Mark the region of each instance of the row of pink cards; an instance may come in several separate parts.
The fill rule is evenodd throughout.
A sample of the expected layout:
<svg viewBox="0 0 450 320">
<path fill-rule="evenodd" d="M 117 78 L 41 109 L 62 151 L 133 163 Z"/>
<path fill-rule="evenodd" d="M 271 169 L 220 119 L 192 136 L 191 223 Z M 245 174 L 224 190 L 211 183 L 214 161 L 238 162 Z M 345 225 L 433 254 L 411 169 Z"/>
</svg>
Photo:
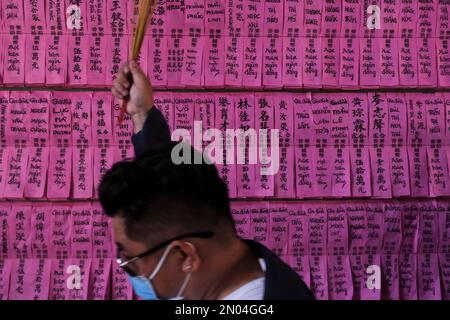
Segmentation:
<svg viewBox="0 0 450 320">
<path fill-rule="evenodd" d="M 197 87 L 294 88 L 341 88 L 346 89 L 392 87 L 450 87 L 449 19 L 450 5 L 445 1 L 374 0 L 370 2 L 359 0 L 311 0 L 307 2 L 293 0 L 277 1 L 256 0 L 245 2 L 238 0 L 186 0 L 160 3 L 150 23 L 139 60 L 155 87 Z M 0 34 L 0 82 L 8 86 L 24 84 L 70 86 L 110 86 L 121 66 L 129 58 L 129 49 L 136 19 L 137 0 L 119 1 L 105 4 L 100 0 L 56 0 L 45 6 L 43 1 L 3 0 L 3 28 Z M 73 14 L 67 16 L 64 9 L 70 7 Z M 45 7 L 45 18 L 38 14 Z"/>
</svg>

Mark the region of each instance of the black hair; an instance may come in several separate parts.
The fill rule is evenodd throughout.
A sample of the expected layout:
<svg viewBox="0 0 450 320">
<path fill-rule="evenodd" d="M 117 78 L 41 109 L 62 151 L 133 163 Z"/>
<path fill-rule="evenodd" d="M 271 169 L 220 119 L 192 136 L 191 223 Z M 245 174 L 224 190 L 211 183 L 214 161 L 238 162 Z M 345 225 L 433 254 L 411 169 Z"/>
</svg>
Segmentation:
<svg viewBox="0 0 450 320">
<path fill-rule="evenodd" d="M 110 170 L 106 172 L 99 186 L 99 198 L 106 215 L 111 217 L 120 216 L 124 218 L 126 235 L 132 240 L 144 242 L 156 241 L 158 238 L 191 232 L 216 231 L 221 227 L 228 226 L 235 234 L 234 223 L 230 210 L 229 199 L 226 185 L 219 176 L 214 164 L 174 164 L 171 157 L 171 151 L 174 144 L 151 149 L 140 155 L 133 160 L 125 160 L 114 164 Z M 192 157 L 197 151 L 190 147 Z"/>
</svg>

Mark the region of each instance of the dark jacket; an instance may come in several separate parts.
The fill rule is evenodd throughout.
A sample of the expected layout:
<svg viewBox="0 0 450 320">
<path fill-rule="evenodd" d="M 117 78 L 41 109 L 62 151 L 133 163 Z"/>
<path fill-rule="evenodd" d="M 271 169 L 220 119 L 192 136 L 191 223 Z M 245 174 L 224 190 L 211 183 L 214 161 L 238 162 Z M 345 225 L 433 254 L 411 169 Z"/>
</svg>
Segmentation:
<svg viewBox="0 0 450 320">
<path fill-rule="evenodd" d="M 315 298 L 303 281 L 294 270 L 293 270 L 275 254 L 263 245 L 253 240 L 245 240 L 245 242 L 255 253 L 260 258 L 264 258 L 266 265 L 264 300 L 311 300 Z M 170 130 L 163 116 L 159 110 L 155 108 L 151 108 L 146 119 L 143 129 L 132 136 L 132 140 L 136 155 L 139 155 L 148 149 L 166 145 L 171 143 L 170 138 Z"/>
</svg>

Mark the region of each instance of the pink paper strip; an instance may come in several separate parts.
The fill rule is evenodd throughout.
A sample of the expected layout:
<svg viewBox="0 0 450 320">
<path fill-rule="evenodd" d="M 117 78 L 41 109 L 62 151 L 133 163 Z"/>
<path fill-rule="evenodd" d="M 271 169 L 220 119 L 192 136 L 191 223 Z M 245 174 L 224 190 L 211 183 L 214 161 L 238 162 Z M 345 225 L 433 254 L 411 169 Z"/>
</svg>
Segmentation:
<svg viewBox="0 0 450 320">
<path fill-rule="evenodd" d="M 50 203 L 35 203 L 32 208 L 30 237 L 31 241 L 32 257 L 35 258 L 47 258 L 50 256 L 51 236 L 51 216 L 52 208 Z"/>
<path fill-rule="evenodd" d="M 251 239 L 251 229 L 252 231 L 251 222 L 251 215 L 249 205 L 249 203 L 245 202 L 231 202 L 231 212 L 236 226 L 236 230 L 239 237 L 243 239 Z"/>
<path fill-rule="evenodd" d="M 93 193 L 93 157 L 92 138 L 91 134 L 93 130 L 91 124 L 91 104 L 92 94 L 85 92 L 76 94 L 72 99 L 72 130 L 73 160 L 72 164 L 73 180 L 72 197 L 75 199 L 86 199 L 92 197 Z"/>
<path fill-rule="evenodd" d="M 406 100 L 404 94 L 398 93 L 386 93 L 386 100 L 389 116 L 389 128 L 388 132 L 387 145 L 392 146 L 392 153 L 390 159 L 390 166 L 392 189 L 392 194 L 394 197 L 409 196 L 410 194 L 409 164 L 406 144 L 407 142 L 407 121 Z"/>
<path fill-rule="evenodd" d="M 185 26 L 184 9 L 184 2 L 176 0 L 170 3 L 166 3 L 166 19 L 165 32 L 168 36 L 167 51 L 162 54 L 167 55 L 167 83 L 168 87 L 182 87 L 181 79 L 183 67 L 185 63 L 183 59 L 185 50 L 184 45 L 184 36 L 183 31 Z"/>
<path fill-rule="evenodd" d="M 24 192 L 24 196 L 28 198 L 44 198 L 49 158 L 49 120 L 49 108 L 50 94 L 47 92 L 32 92 L 29 97 L 30 109 L 30 137 L 29 158 L 27 170 L 27 177 Z"/>
<path fill-rule="evenodd" d="M 88 300 L 110 300 L 109 293 L 109 281 L 111 273 L 111 269 L 112 259 L 92 259 L 90 279 L 89 287 L 88 292 Z"/>
<path fill-rule="evenodd" d="M 53 199 L 68 198 L 70 193 L 71 181 L 72 154 L 71 141 L 71 108 L 72 100 L 71 95 L 63 92 L 52 92 L 50 108 L 50 152 L 51 156 L 50 159 L 47 186 L 47 197 Z"/>
<path fill-rule="evenodd" d="M 225 51 L 225 36 L 224 32 L 225 28 L 225 14 L 226 6 L 225 2 L 220 2 L 213 0 L 206 0 L 205 3 L 206 8 L 205 13 L 205 40 L 203 68 L 205 87 L 224 87 L 225 83 L 225 71 L 224 67 L 225 63 L 225 55 L 223 54 Z"/>
<path fill-rule="evenodd" d="M 278 173 L 275 177 L 275 196 L 279 198 L 291 198 L 295 197 L 295 175 L 294 171 L 295 165 L 294 151 L 295 143 L 294 135 L 295 131 L 294 122 L 294 118 L 293 95 L 289 94 L 274 94 L 275 118 L 274 127 L 279 129 L 280 149 L 280 155 L 279 160 L 280 164 Z"/>
<path fill-rule="evenodd" d="M 10 278 L 13 260 L 9 259 L 0 259 L 0 300 L 8 300 L 9 298 Z"/>
<path fill-rule="evenodd" d="M 255 127 L 255 104 L 253 94 L 241 94 L 236 96 L 234 101 L 235 115 L 235 126 L 239 133 L 237 135 L 237 161 L 236 172 L 237 194 L 240 197 L 247 197 L 255 195 L 255 165 L 257 162 L 257 141 Z"/>
<path fill-rule="evenodd" d="M 111 285 L 111 300 L 132 300 L 133 296 L 133 290 L 131 285 L 128 280 L 127 275 L 124 269 L 118 266 L 114 260 L 112 263 L 112 268 L 111 272 L 112 276 Z"/>
<path fill-rule="evenodd" d="M 274 120 L 274 106 L 273 94 L 269 93 L 255 93 L 255 128 L 258 133 L 258 164 L 255 166 L 256 188 L 254 195 L 260 197 L 269 197 L 274 196 L 274 176 L 279 170 L 279 145 L 278 134 L 275 139 Z"/>
<path fill-rule="evenodd" d="M 390 159 L 389 155 L 392 150 L 391 146 L 387 145 L 388 129 L 389 112 L 386 100 L 386 96 L 378 93 L 370 94 L 368 95 L 370 106 L 369 118 L 370 126 L 369 134 L 370 138 L 370 153 L 372 172 L 372 180 L 373 196 L 380 198 L 390 198 L 392 194 L 390 166 Z"/>
<path fill-rule="evenodd" d="M 331 137 L 331 113 L 330 96 L 327 94 L 313 94 L 311 102 L 312 110 L 312 127 L 315 140 L 313 142 L 314 146 L 313 151 L 314 171 L 313 188 L 315 196 L 322 197 L 327 197 L 332 195 L 332 167 L 328 160 L 330 158 L 332 150 Z"/>
<path fill-rule="evenodd" d="M 301 87 L 303 82 L 302 77 L 303 72 L 302 67 L 303 63 L 299 61 L 303 51 L 302 46 L 303 41 L 300 38 L 300 25 L 303 21 L 304 8 L 304 4 L 302 1 L 290 0 L 285 0 L 284 5 L 283 41 L 283 87 Z"/>
<path fill-rule="evenodd" d="M 221 135 L 217 138 L 221 148 L 217 148 L 219 153 L 222 148 L 223 155 L 217 155 L 216 166 L 219 174 L 224 182 L 227 186 L 229 197 L 233 198 L 237 196 L 236 181 L 236 161 L 234 144 L 235 140 L 234 135 L 231 135 L 228 129 L 235 129 L 235 119 L 234 96 L 227 94 L 217 94 L 214 96 L 215 102 L 215 128 L 221 131 Z"/>
<path fill-rule="evenodd" d="M 313 182 L 315 178 L 315 163 L 311 156 L 314 147 L 313 134 L 313 123 L 311 101 L 311 95 L 307 93 L 305 94 L 293 95 L 294 129 L 295 174 L 296 194 L 298 198 L 313 197 L 315 194 L 313 188 Z"/>
<path fill-rule="evenodd" d="M 350 132 L 349 121 L 350 117 L 349 112 L 349 102 L 347 96 L 342 94 L 336 94 L 331 97 L 330 103 L 331 105 L 331 143 L 333 144 L 332 155 L 330 160 L 332 163 L 332 195 L 336 197 L 347 197 L 351 196 L 351 182 L 350 159 L 350 149 L 349 145 L 350 141 Z"/>
<path fill-rule="evenodd" d="M 269 220 L 269 248 L 275 253 L 279 256 L 287 254 L 288 240 L 289 214 L 289 209 L 286 204 L 274 202 L 269 202 Z"/>
<path fill-rule="evenodd" d="M 133 126 L 131 118 L 128 114 L 125 114 L 124 118 L 121 124 L 118 123 L 118 119 L 119 117 L 122 104 L 120 99 L 113 98 L 112 103 L 112 107 L 113 117 L 112 121 L 113 129 L 113 135 L 114 157 L 114 163 L 128 158 L 129 159 L 134 156 L 134 152 L 133 147 L 131 141 L 131 137 L 133 133 Z M 156 93 L 154 96 L 154 106 L 157 106 L 156 101 Z"/>
<path fill-rule="evenodd" d="M 71 243 L 71 257 L 81 259 L 91 258 L 93 249 L 92 246 L 93 235 L 92 234 L 92 209 L 90 203 L 84 202 L 76 202 L 72 204 L 71 211 L 71 215 L 68 222 L 70 225 L 71 235 L 70 239 Z"/>
</svg>

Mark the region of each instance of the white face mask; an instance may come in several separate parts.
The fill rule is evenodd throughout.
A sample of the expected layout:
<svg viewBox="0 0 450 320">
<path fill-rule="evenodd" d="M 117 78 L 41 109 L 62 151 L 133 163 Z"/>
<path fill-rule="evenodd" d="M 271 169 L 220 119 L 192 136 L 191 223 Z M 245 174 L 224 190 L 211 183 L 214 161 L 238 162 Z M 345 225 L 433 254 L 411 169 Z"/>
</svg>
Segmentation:
<svg viewBox="0 0 450 320">
<path fill-rule="evenodd" d="M 169 245 L 164 252 L 162 256 L 156 266 L 154 270 L 148 278 L 143 276 L 128 276 L 131 283 L 135 292 L 141 299 L 146 300 L 162 300 L 157 295 L 153 285 L 151 281 L 156 277 L 167 257 L 172 248 L 173 247 Z M 188 273 L 185 278 L 185 279 L 176 296 L 168 300 L 181 300 L 185 298 L 182 295 L 191 277 L 191 273 Z"/>
</svg>

